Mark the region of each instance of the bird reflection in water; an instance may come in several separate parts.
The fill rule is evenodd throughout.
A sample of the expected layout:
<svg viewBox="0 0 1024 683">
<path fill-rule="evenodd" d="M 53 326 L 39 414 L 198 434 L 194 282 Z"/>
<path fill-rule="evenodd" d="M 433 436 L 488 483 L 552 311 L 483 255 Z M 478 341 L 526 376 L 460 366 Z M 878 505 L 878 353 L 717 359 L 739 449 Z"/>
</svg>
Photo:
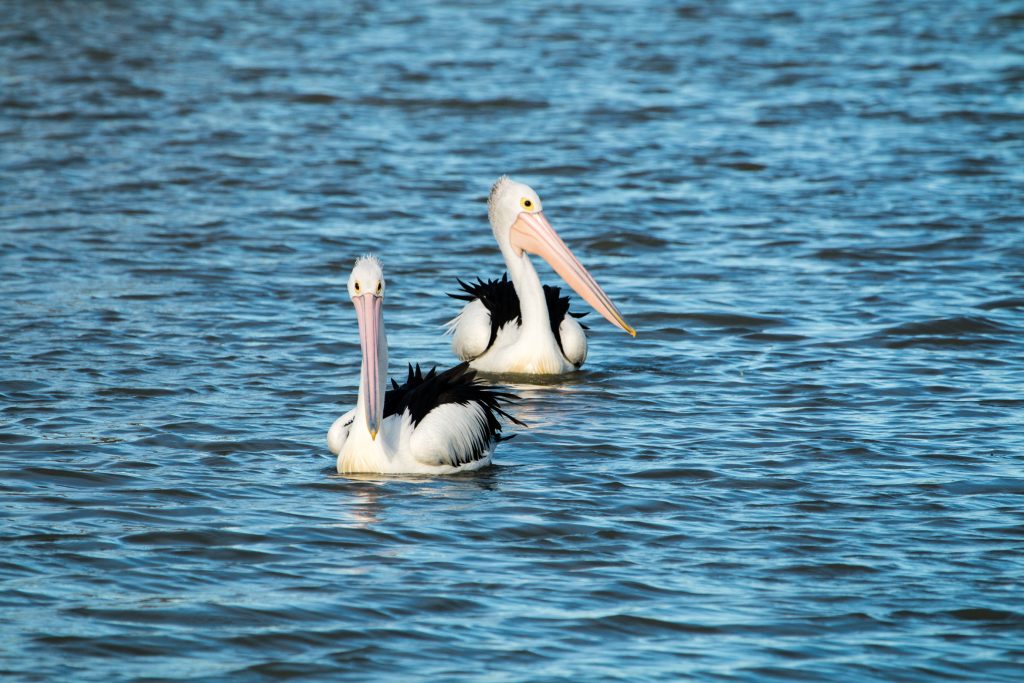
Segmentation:
<svg viewBox="0 0 1024 683">
<path fill-rule="evenodd" d="M 332 472 L 329 477 L 340 481 L 339 491 L 345 495 L 338 499 L 340 518 L 334 526 L 349 528 L 370 529 L 379 524 L 386 513 L 386 508 L 389 502 L 407 501 L 410 497 L 447 498 L 455 501 L 467 494 L 471 500 L 481 491 L 497 491 L 503 470 L 508 469 L 500 464 L 493 464 L 485 469 L 441 476 L 425 475 L 386 475 L 363 473 L 338 474 Z"/>
</svg>

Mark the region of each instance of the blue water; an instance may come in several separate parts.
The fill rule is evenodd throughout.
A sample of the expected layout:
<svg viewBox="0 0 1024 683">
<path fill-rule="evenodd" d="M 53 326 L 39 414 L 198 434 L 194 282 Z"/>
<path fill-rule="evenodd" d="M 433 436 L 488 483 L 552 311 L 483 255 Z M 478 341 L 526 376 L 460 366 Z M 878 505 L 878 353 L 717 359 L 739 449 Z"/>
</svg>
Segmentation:
<svg viewBox="0 0 1024 683">
<path fill-rule="evenodd" d="M 0 2 L 0 677 L 14 681 L 210 680 L 495 681 L 855 681 L 1024 680 L 1024 10 L 1022 2 L 651 2 L 577 3 L 261 3 Z M 497 465 L 476 475 L 434 479 L 338 477 L 324 439 L 329 424 L 352 404 L 358 380 L 358 338 L 344 283 L 354 257 L 373 250 L 385 260 L 392 374 L 409 362 L 453 364 L 441 325 L 457 311 L 455 277 L 499 276 L 503 265 L 486 222 L 485 193 L 501 172 L 533 184 L 551 221 L 640 332 L 635 341 L 592 314 L 589 363 L 563 380 L 513 385 L 526 428 L 497 450 Z"/>
</svg>

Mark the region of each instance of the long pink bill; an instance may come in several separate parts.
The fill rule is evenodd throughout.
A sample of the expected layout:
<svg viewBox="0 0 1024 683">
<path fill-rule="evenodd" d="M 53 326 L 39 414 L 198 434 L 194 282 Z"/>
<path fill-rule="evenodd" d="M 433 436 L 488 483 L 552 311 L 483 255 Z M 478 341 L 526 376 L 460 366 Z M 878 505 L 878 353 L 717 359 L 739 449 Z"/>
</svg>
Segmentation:
<svg viewBox="0 0 1024 683">
<path fill-rule="evenodd" d="M 624 319 L 616 307 L 602 289 L 560 238 L 541 212 L 521 212 L 512 227 L 511 234 L 511 245 L 517 249 L 535 254 L 545 259 L 551 266 L 565 281 L 571 287 L 599 313 L 610 322 L 635 337 L 637 332 Z"/>
<path fill-rule="evenodd" d="M 381 368 L 380 340 L 382 327 L 382 297 L 368 293 L 353 297 L 358 322 L 362 352 L 362 366 L 361 385 L 366 394 L 365 407 L 365 419 L 373 440 L 379 431 L 383 412 L 383 384 L 382 377 L 387 368 Z"/>
</svg>

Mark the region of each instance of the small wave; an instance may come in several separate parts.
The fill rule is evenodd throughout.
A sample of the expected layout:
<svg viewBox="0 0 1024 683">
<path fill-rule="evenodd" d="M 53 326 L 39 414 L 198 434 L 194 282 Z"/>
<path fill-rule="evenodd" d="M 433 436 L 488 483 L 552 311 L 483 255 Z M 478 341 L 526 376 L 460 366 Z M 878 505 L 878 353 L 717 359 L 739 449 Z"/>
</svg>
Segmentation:
<svg viewBox="0 0 1024 683">
<path fill-rule="evenodd" d="M 472 111 L 487 111 L 502 110 L 519 111 L 544 109 L 549 106 L 545 100 L 524 100 L 505 97 L 489 98 L 476 100 L 449 98 L 407 98 L 374 96 L 359 99 L 356 104 L 383 107 L 395 107 L 409 109 L 439 109 Z"/>
<path fill-rule="evenodd" d="M 1024 25 L 1024 10 L 1012 10 L 1006 13 L 998 15 L 993 18 L 993 21 L 997 23 L 1003 23 L 1013 25 Z"/>
<path fill-rule="evenodd" d="M 80 487 L 109 487 L 128 484 L 137 480 L 131 475 L 97 471 L 93 469 L 57 469 L 52 467 L 28 466 L 15 470 L 7 470 L 4 474 L 5 478 L 22 480 L 31 482 L 35 485 L 50 485 Z"/>
<path fill-rule="evenodd" d="M 165 94 L 162 90 L 150 87 L 141 86 L 130 82 L 126 82 L 118 85 L 112 92 L 119 97 L 134 98 L 152 100 L 165 98 Z"/>
<path fill-rule="evenodd" d="M 30 380 L 0 380 L 0 392 L 15 394 L 23 394 L 34 391 L 47 388 L 47 384 L 38 381 Z"/>
<path fill-rule="evenodd" d="M 811 255 L 815 258 L 827 261 L 834 261 L 858 263 L 886 263 L 903 259 L 905 257 L 885 249 L 880 249 L 849 247 L 826 247 L 816 251 Z"/>
<path fill-rule="evenodd" d="M 884 334 L 894 336 L 944 335 L 963 334 L 1009 332 L 1007 328 L 983 317 L 975 316 L 956 316 L 947 318 L 941 318 L 917 322 L 904 323 L 884 330 Z"/>
<path fill-rule="evenodd" d="M 121 541 L 128 543 L 155 546 L 223 546 L 257 544 L 267 541 L 267 537 L 257 534 L 229 531 L 225 529 L 209 530 L 179 529 L 177 530 L 161 530 L 141 532 L 122 536 Z"/>
<path fill-rule="evenodd" d="M 302 93 L 291 96 L 290 101 L 299 104 L 311 104 L 322 105 L 333 104 L 339 101 L 339 97 L 324 93 Z"/>
<path fill-rule="evenodd" d="M 675 467 L 670 468 L 657 468 L 629 473 L 622 476 L 630 479 L 647 480 L 677 480 L 698 481 L 714 479 L 719 475 L 713 471 L 699 468 Z"/>
<path fill-rule="evenodd" d="M 736 162 L 723 162 L 716 164 L 720 167 L 739 171 L 750 172 L 758 172 L 768 169 L 767 165 L 753 162 L 748 162 L 738 161 Z"/>
<path fill-rule="evenodd" d="M 1024 297 L 1009 297 L 999 299 L 991 300 L 978 305 L 978 308 L 985 310 L 1010 309 L 1019 309 L 1024 308 Z"/>
<path fill-rule="evenodd" d="M 942 485 L 942 489 L 952 495 L 961 496 L 986 495 L 1024 495 L 1024 479 L 1012 477 L 1003 477 L 985 480 L 966 480 L 949 482 Z"/>
<path fill-rule="evenodd" d="M 156 191 L 162 189 L 163 183 L 155 181 L 128 181 L 117 183 L 103 187 L 102 190 L 106 192 L 120 192 L 131 193 L 151 191 Z"/>
<path fill-rule="evenodd" d="M 111 397 L 125 397 L 139 399 L 155 398 L 183 394 L 193 394 L 198 393 L 193 389 L 185 387 L 174 389 L 159 387 L 122 387 L 108 387 L 100 389 L 96 392 L 98 396 Z"/>
<path fill-rule="evenodd" d="M 188 651 L 195 647 L 195 643 L 185 639 L 173 637 L 164 634 L 158 637 L 154 636 L 134 639 L 114 639 L 103 636 L 93 636 L 42 634 L 32 638 L 36 643 L 55 649 L 70 658 L 84 659 L 94 657 L 126 657 L 153 657 L 166 656 L 169 652 Z M 72 613 L 76 616 L 92 618 L 90 613 Z"/>
<path fill-rule="evenodd" d="M 1014 335 L 1019 333 L 1009 326 L 1001 324 L 981 316 L 955 316 L 951 317 L 904 323 L 884 329 L 867 338 L 892 348 L 901 348 L 913 346 L 962 346 L 995 345 L 1012 343 Z"/>
<path fill-rule="evenodd" d="M 669 246 L 669 242 L 649 234 L 631 233 L 621 233 L 613 236 L 601 237 L 586 243 L 587 250 L 604 253 L 621 253 L 627 249 L 649 248 L 662 249 Z"/>
<path fill-rule="evenodd" d="M 1018 624 L 1024 624 L 1024 615 L 1018 612 L 985 608 L 965 608 L 949 612 L 950 616 L 962 621 L 985 622 L 996 622 Z"/>
<path fill-rule="evenodd" d="M 780 574 L 794 573 L 792 574 L 825 577 L 833 577 L 863 574 L 878 573 L 878 569 L 863 564 L 845 563 L 809 563 L 786 566 L 778 570 Z"/>
<path fill-rule="evenodd" d="M 1004 627 L 1008 626 L 1016 628 L 1024 623 L 1024 615 L 1018 612 L 982 607 L 967 607 L 958 609 L 935 612 L 927 612 L 916 610 L 901 610 L 893 613 L 892 617 L 904 620 L 911 619 L 932 622 L 938 617 L 944 617 L 958 621 L 971 622 L 980 626 Z"/>
<path fill-rule="evenodd" d="M 805 341 L 809 338 L 807 336 L 796 334 L 760 333 L 753 333 L 742 336 L 743 338 L 751 341 L 766 342 L 780 342 L 778 343 Z"/>
<path fill-rule="evenodd" d="M 677 319 L 688 321 L 713 327 L 730 328 L 759 328 L 785 326 L 790 323 L 782 318 L 735 313 L 715 312 L 691 312 L 676 314 Z"/>
<path fill-rule="evenodd" d="M 622 634 L 639 635 L 648 635 L 672 633 L 715 634 L 721 631 L 718 627 L 705 624 L 688 623 L 643 616 L 627 614 L 617 614 L 609 616 L 587 619 L 578 625 L 580 632 L 601 632 L 610 631 Z"/>
</svg>

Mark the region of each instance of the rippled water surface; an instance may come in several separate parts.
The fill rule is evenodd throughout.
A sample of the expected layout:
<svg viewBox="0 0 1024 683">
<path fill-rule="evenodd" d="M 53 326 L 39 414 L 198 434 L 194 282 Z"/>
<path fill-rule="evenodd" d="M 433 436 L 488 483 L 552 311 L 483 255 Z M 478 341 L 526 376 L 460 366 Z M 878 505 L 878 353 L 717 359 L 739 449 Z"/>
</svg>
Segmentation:
<svg viewBox="0 0 1024 683">
<path fill-rule="evenodd" d="M 3 2 L 0 17 L 0 675 L 9 680 L 651 680 L 1023 680 L 1024 661 L 1024 4 L 1017 2 L 734 2 L 460 3 L 257 3 Z M 392 373 L 408 362 L 453 364 L 441 324 L 456 312 L 455 278 L 502 273 L 483 203 L 491 182 L 505 171 L 535 186 L 548 217 L 640 331 L 635 341 L 593 315 L 586 370 L 563 380 L 516 385 L 526 428 L 497 451 L 497 465 L 476 475 L 433 479 L 339 478 L 325 444 L 327 426 L 355 400 L 359 342 L 344 283 L 354 256 L 374 250 L 386 261 Z"/>
</svg>

